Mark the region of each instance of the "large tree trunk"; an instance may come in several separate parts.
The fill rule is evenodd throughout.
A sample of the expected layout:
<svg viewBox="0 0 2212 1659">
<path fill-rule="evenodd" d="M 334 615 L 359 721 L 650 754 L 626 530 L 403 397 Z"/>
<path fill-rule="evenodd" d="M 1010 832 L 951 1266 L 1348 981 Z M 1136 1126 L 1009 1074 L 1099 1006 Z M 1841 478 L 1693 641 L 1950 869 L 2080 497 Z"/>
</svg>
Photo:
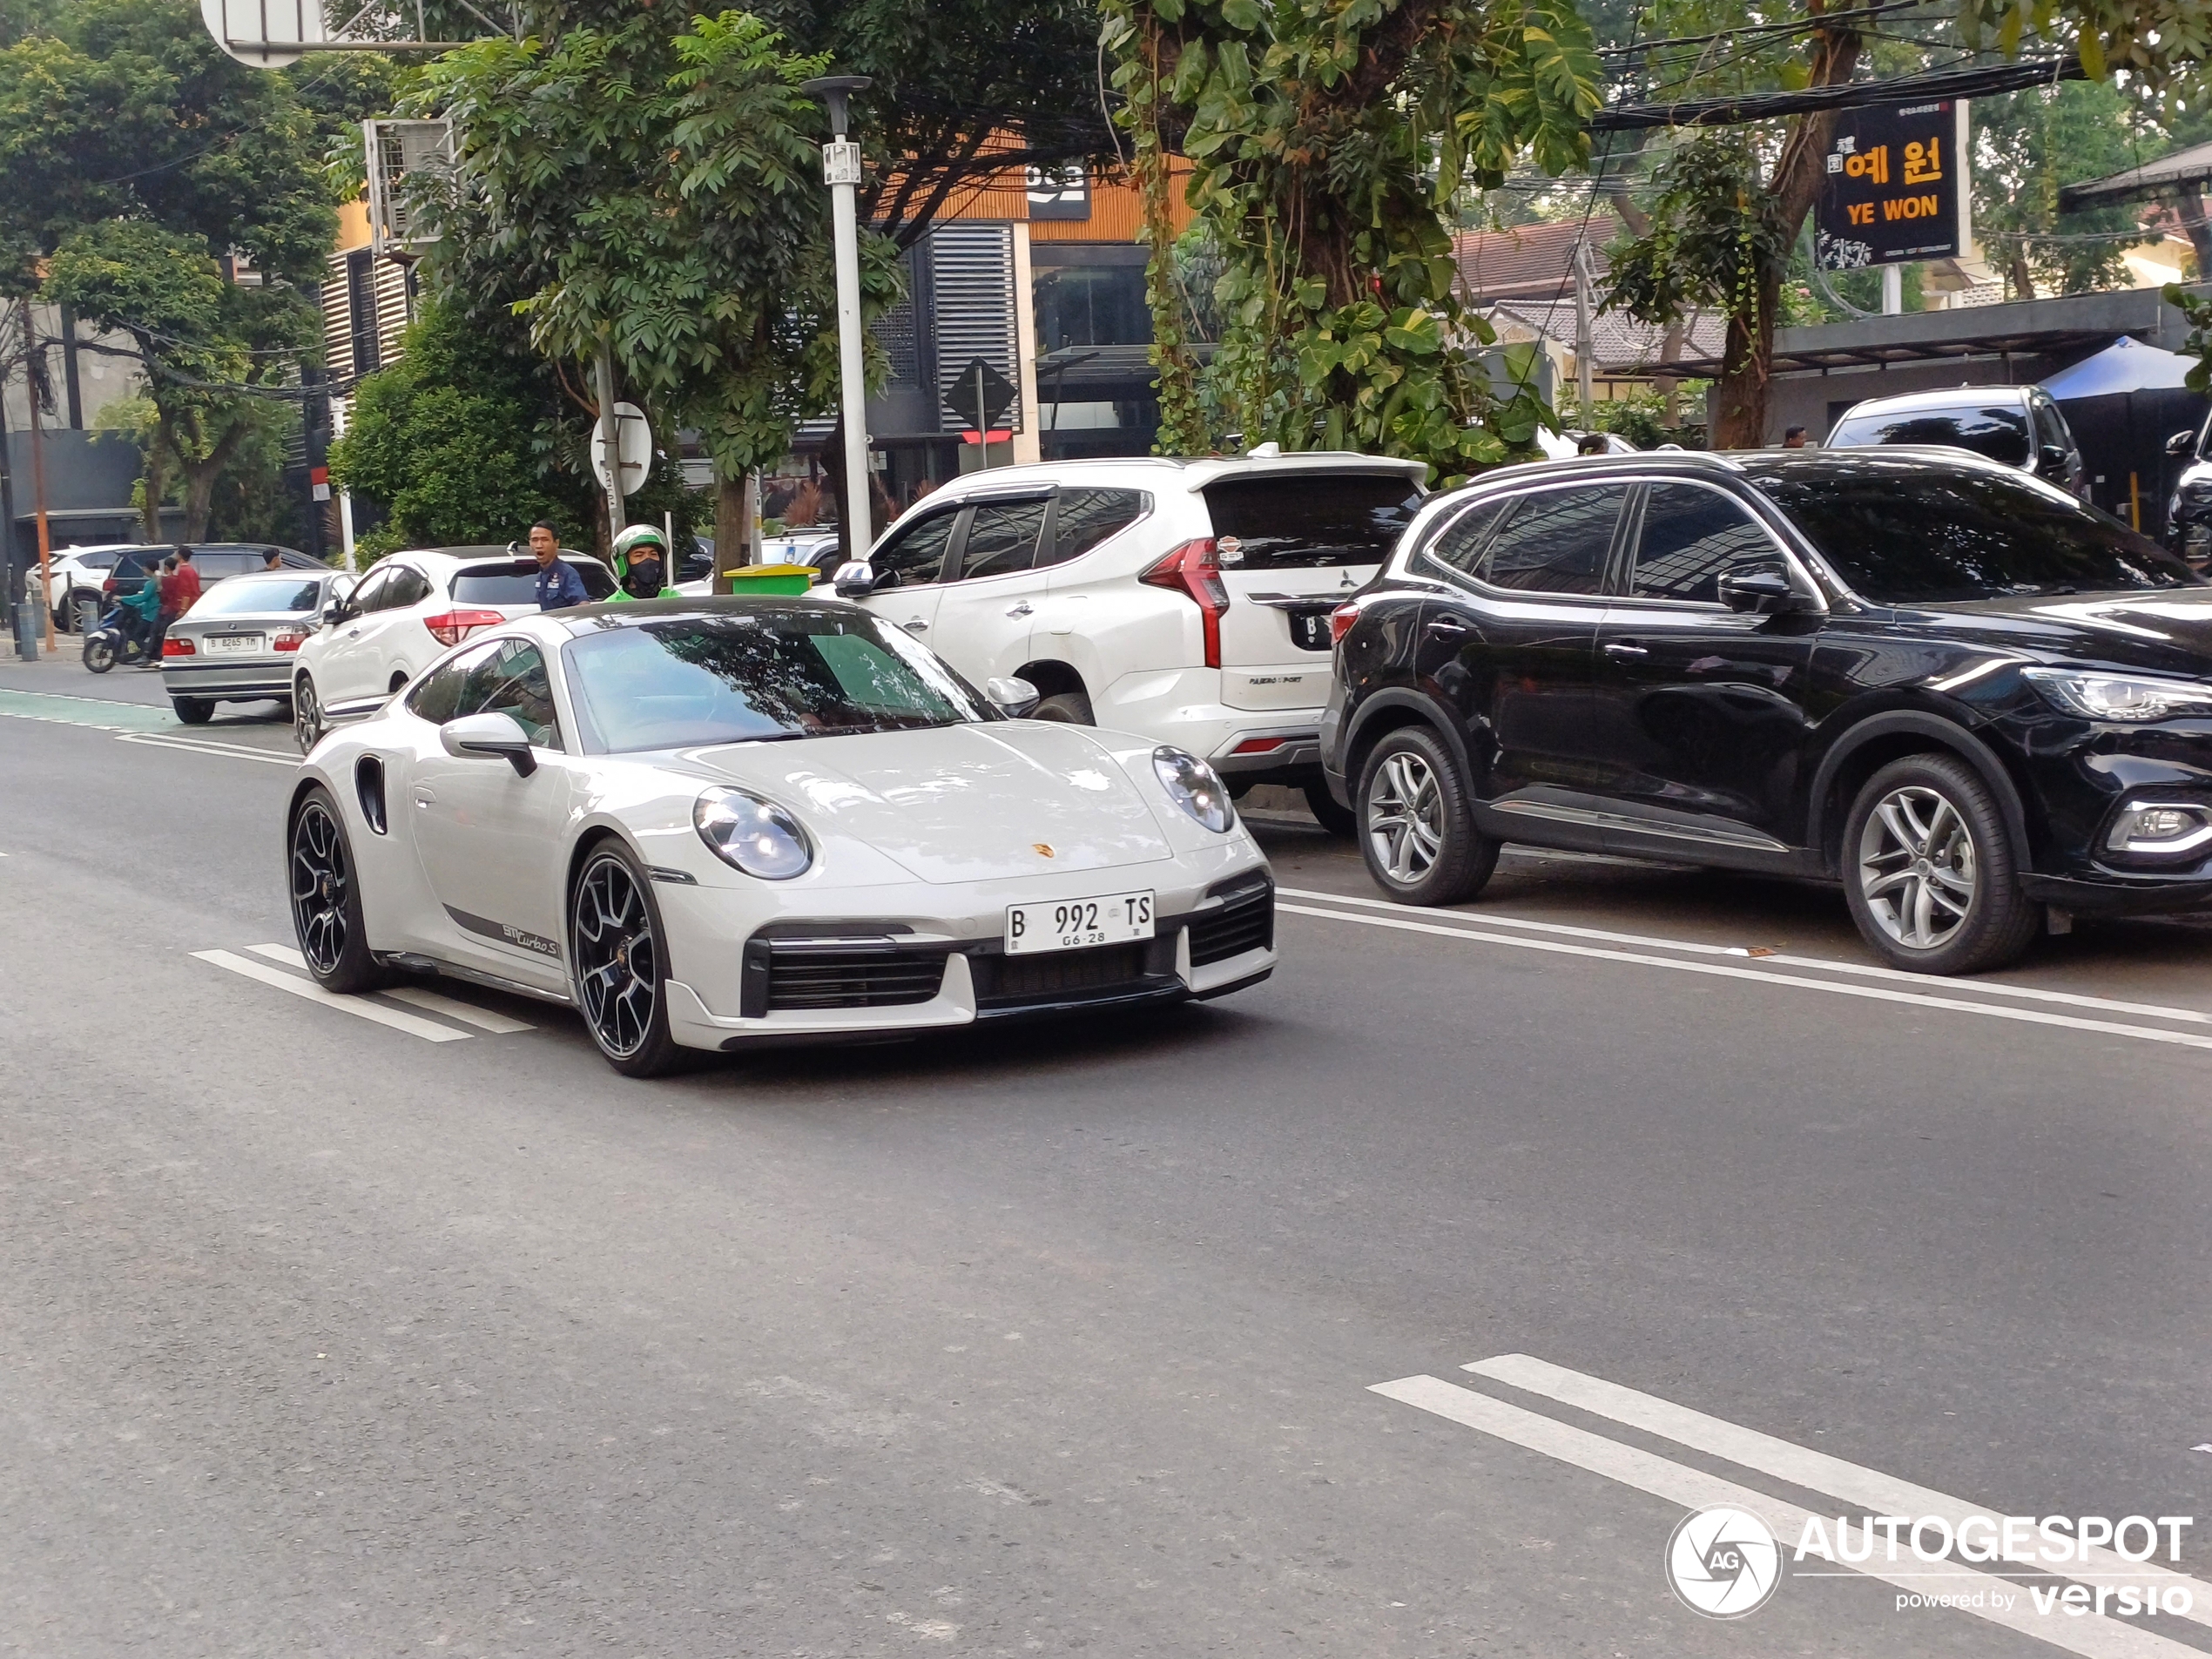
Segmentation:
<svg viewBox="0 0 2212 1659">
<path fill-rule="evenodd" d="M 717 462 L 714 524 L 714 574 L 710 586 L 717 594 L 732 591 L 732 584 L 723 574 L 747 562 L 751 551 L 747 474 L 742 470 L 732 471 Z"/>
<path fill-rule="evenodd" d="M 211 511 L 212 489 L 224 474 L 245 433 L 245 424 L 241 421 L 230 427 L 205 460 L 183 462 L 185 483 L 185 516 L 183 540 L 190 543 L 205 540 Z"/>
<path fill-rule="evenodd" d="M 1746 315 L 1740 308 L 1729 318 L 1723 372 L 1715 383 L 1711 444 L 1716 449 L 1759 448 L 1765 442 L 1770 372 L 1782 278 L 1791 250 L 1818 192 L 1836 120 L 1835 111 L 1815 111 L 1797 117 L 1766 186 L 1775 203 L 1783 254 L 1774 261 L 1763 261 L 1755 283 L 1756 310 Z M 1817 87 L 1848 83 L 1858 57 L 1861 37 L 1848 29 L 1821 33 L 1808 85 Z"/>
</svg>

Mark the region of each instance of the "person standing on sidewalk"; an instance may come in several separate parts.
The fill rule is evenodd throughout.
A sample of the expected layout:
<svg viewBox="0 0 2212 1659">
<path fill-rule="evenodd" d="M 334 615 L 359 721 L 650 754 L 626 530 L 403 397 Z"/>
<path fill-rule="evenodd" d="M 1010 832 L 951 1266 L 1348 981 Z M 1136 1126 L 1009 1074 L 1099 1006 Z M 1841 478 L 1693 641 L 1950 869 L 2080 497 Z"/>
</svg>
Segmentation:
<svg viewBox="0 0 2212 1659">
<path fill-rule="evenodd" d="M 176 577 L 176 616 L 182 616 L 187 612 L 201 596 L 203 589 L 200 575 L 192 562 L 193 556 L 192 548 L 179 545 L 173 556 Z"/>
<path fill-rule="evenodd" d="M 590 596 L 576 570 L 559 557 L 558 533 L 549 522 L 540 521 L 530 529 L 529 548 L 538 566 L 535 593 L 541 612 L 588 603 Z"/>
</svg>

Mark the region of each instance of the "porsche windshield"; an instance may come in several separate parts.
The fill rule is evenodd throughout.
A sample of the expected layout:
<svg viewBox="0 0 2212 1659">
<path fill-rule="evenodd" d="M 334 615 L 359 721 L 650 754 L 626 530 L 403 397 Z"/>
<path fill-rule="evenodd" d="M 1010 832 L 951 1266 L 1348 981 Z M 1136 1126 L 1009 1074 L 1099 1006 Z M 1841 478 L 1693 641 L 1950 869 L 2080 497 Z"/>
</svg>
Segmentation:
<svg viewBox="0 0 2212 1659">
<path fill-rule="evenodd" d="M 684 616 L 628 625 L 617 623 L 575 640 L 564 649 L 572 696 L 589 728 L 586 744 L 600 752 L 631 752 L 685 746 L 921 729 L 992 718 L 981 699 L 936 658 L 871 617 L 840 610 L 797 609 Z"/>
</svg>

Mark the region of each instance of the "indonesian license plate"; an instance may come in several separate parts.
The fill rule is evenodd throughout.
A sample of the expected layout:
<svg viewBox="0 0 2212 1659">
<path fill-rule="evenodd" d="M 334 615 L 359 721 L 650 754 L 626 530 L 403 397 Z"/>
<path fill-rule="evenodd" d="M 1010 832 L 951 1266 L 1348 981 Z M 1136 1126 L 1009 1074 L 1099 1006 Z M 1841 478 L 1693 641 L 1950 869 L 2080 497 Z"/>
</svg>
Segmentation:
<svg viewBox="0 0 2212 1659">
<path fill-rule="evenodd" d="M 1009 906 L 1007 911 L 1005 948 L 1008 955 L 1076 949 L 1154 938 L 1156 932 L 1154 892 L 1146 891 L 1097 898 Z"/>
<path fill-rule="evenodd" d="M 1309 612 L 1291 612 L 1289 617 L 1293 643 L 1300 648 L 1312 651 L 1327 651 L 1332 646 L 1328 610 Z"/>
<path fill-rule="evenodd" d="M 261 651 L 264 644 L 264 636 L 258 634 L 236 634 L 233 635 L 212 635 L 205 637 L 204 644 L 209 653 L 249 653 Z"/>
</svg>

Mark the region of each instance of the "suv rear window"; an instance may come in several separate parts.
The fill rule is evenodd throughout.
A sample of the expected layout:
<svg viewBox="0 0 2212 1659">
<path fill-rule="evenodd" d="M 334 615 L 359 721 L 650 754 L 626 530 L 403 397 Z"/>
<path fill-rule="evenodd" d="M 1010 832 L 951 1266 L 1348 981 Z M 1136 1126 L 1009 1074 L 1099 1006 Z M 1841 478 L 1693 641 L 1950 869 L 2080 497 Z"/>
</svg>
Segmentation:
<svg viewBox="0 0 2212 1659">
<path fill-rule="evenodd" d="M 1847 415 L 1838 426 L 1827 446 L 1831 448 L 1887 445 L 1942 445 L 1966 449 L 2008 465 L 2024 466 L 2030 454 L 2029 421 L 2024 407 L 1962 405 L 1953 408 L 1870 413 L 1863 415 Z"/>
<path fill-rule="evenodd" d="M 1203 488 L 1223 567 L 1251 570 L 1381 563 L 1421 504 L 1420 488 L 1402 474 L 1275 474 L 1224 479 Z"/>
<path fill-rule="evenodd" d="M 455 604 L 528 605 L 536 603 L 536 587 L 537 567 L 534 559 L 522 559 L 464 566 L 454 575 L 450 596 Z M 565 560 L 579 577 L 590 600 L 604 600 L 616 590 L 612 574 L 594 559 L 577 558 Z"/>
</svg>

